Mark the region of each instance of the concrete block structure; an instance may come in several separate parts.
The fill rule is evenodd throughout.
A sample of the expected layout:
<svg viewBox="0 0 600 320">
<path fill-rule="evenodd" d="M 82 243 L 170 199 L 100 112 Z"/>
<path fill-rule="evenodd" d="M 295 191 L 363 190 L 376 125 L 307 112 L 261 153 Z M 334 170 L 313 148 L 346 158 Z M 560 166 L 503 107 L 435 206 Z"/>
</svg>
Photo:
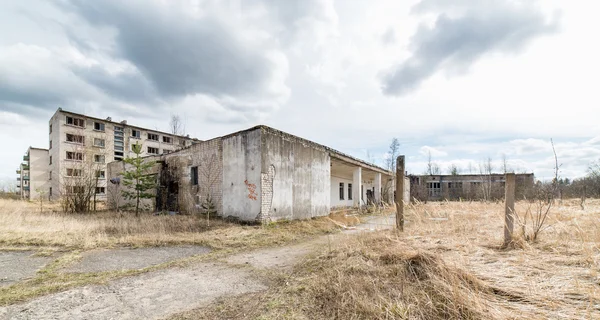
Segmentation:
<svg viewBox="0 0 600 320">
<path fill-rule="evenodd" d="M 48 157 L 49 156 L 48 149 L 29 147 L 26 153 L 23 157 L 23 161 L 17 170 L 17 185 L 18 191 L 22 199 L 33 200 L 37 199 L 41 196 L 48 197 L 49 184 L 47 167 Z"/>
<path fill-rule="evenodd" d="M 411 197 L 420 200 L 456 200 L 460 199 L 473 200 L 487 199 L 488 200 L 504 198 L 505 179 L 504 174 L 470 174 L 468 175 L 409 175 L 411 187 Z M 522 197 L 529 188 L 533 187 L 534 183 L 534 173 L 525 173 L 523 174 L 516 174 L 516 190 L 517 198 Z"/>
<path fill-rule="evenodd" d="M 320 144 L 265 126 L 257 126 L 249 129 L 205 141 L 198 142 L 181 150 L 158 156 L 150 156 L 143 160 L 157 163 L 150 174 L 156 174 L 158 185 L 155 199 L 145 202 L 146 206 L 159 211 L 174 211 L 186 213 L 198 212 L 203 204 L 211 198 L 218 215 L 253 222 L 302 219 L 328 215 L 332 208 L 358 206 L 367 204 L 393 201 L 393 173 Z M 108 202 L 113 206 L 132 204 L 121 197 L 123 185 L 117 183 L 108 185 Z M 115 182 L 127 168 L 123 162 L 108 163 L 108 178 Z"/>
</svg>

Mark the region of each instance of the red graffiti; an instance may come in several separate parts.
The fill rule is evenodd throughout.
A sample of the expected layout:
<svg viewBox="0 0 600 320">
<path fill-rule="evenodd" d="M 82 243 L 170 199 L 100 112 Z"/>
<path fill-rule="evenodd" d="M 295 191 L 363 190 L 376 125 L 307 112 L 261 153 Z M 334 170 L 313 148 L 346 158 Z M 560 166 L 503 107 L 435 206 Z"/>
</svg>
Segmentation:
<svg viewBox="0 0 600 320">
<path fill-rule="evenodd" d="M 248 180 L 245 180 L 244 182 L 248 189 L 249 195 L 248 193 L 248 198 L 252 200 L 257 200 L 256 189 L 256 185 L 254 184 L 249 183 Z"/>
</svg>

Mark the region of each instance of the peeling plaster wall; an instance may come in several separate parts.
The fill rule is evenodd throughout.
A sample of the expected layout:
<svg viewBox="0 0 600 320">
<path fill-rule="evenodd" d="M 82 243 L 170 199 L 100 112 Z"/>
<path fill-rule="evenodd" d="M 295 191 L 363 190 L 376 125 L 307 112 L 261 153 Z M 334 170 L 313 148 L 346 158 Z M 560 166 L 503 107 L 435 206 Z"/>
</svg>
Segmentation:
<svg viewBox="0 0 600 320">
<path fill-rule="evenodd" d="M 107 170 L 106 174 L 107 178 L 107 183 L 106 198 L 108 205 L 111 209 L 116 209 L 135 208 L 136 203 L 136 199 L 129 200 L 125 199 L 121 192 L 127 188 L 123 184 L 122 173 L 127 170 L 132 170 L 134 166 L 127 165 L 122 161 L 115 161 L 107 164 Z M 151 199 L 140 199 L 140 207 L 145 210 L 155 210 L 155 198 Z M 156 163 L 148 172 L 148 174 L 158 175 L 160 171 L 160 165 Z M 156 162 L 160 160 L 160 156 L 153 156 L 151 157 L 144 157 L 144 162 L 152 161 Z M 120 184 L 114 184 L 109 181 L 115 178 L 120 178 Z M 133 188 L 128 188 L 128 190 L 133 192 Z M 152 190 L 148 193 L 155 193 L 155 190 Z"/>
<path fill-rule="evenodd" d="M 223 214 L 223 195 L 222 191 L 223 181 L 223 159 L 221 139 L 217 138 L 208 141 L 200 142 L 178 152 L 165 155 L 162 158 L 177 180 L 179 188 L 178 197 L 179 211 L 190 214 L 202 211 L 201 206 L 206 200 L 209 194 L 216 208 L 218 216 Z M 198 184 L 193 186 L 191 173 L 192 167 L 198 167 Z"/>
<path fill-rule="evenodd" d="M 261 193 L 264 197 L 273 199 L 268 207 L 269 201 L 263 201 L 262 214 L 261 219 L 264 221 L 286 219 L 305 219 L 313 217 L 329 215 L 330 209 L 330 157 L 327 151 L 317 145 L 274 130 L 262 128 L 262 162 L 261 171 L 268 177 L 270 171 L 273 171 L 272 186 L 268 183 L 262 185 Z"/>
<path fill-rule="evenodd" d="M 243 221 L 253 221 L 262 220 L 261 215 L 262 197 L 261 193 L 262 177 L 261 173 L 268 173 L 268 169 L 261 172 L 261 127 L 253 130 L 241 132 L 240 133 L 222 138 L 223 176 L 223 217 L 233 216 Z"/>
</svg>

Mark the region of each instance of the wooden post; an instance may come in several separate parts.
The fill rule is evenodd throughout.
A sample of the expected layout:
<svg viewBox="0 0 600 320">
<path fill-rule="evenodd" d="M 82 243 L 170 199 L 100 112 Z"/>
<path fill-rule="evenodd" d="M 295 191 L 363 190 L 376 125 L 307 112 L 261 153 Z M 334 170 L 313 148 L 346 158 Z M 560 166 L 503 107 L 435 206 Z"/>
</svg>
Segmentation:
<svg viewBox="0 0 600 320">
<path fill-rule="evenodd" d="M 506 173 L 505 176 L 505 217 L 504 240 L 504 245 L 508 246 L 512 240 L 513 231 L 514 229 L 514 221 L 515 199 L 515 173 Z"/>
<path fill-rule="evenodd" d="M 397 157 L 396 170 L 396 196 L 395 200 L 396 204 L 396 228 L 401 231 L 404 231 L 404 191 L 405 169 L 405 156 L 402 155 Z"/>
</svg>

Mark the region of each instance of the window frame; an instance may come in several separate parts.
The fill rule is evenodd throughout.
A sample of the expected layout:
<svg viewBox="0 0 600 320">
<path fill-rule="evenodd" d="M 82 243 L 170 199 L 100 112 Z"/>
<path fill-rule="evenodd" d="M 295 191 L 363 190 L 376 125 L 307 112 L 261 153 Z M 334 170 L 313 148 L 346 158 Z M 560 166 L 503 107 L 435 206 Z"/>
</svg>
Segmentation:
<svg viewBox="0 0 600 320">
<path fill-rule="evenodd" d="M 85 120 L 85 119 L 67 115 L 65 121 L 66 125 L 72 126 L 80 128 L 85 128 L 86 121 Z"/>
<path fill-rule="evenodd" d="M 345 187 L 343 182 L 340 182 L 339 185 L 339 200 L 345 200 L 344 197 L 344 193 Z"/>
<path fill-rule="evenodd" d="M 195 186 L 199 185 L 198 172 L 198 166 L 194 166 L 190 168 L 191 185 L 194 186 Z"/>
<path fill-rule="evenodd" d="M 84 156 L 82 152 L 70 151 L 66 151 L 66 157 L 65 159 L 69 161 L 82 161 L 84 160 Z"/>
<path fill-rule="evenodd" d="M 154 147 L 150 146 L 147 146 L 146 152 L 149 154 L 156 155 L 160 154 L 160 152 L 159 148 Z M 156 150 L 156 152 L 151 152 L 151 149 Z"/>
<path fill-rule="evenodd" d="M 101 122 L 98 122 L 94 121 L 94 126 L 93 130 L 96 131 L 101 132 L 105 132 L 105 124 Z M 99 128 L 100 126 L 100 129 L 97 129 L 97 124 Z"/>
<path fill-rule="evenodd" d="M 353 200 L 352 189 L 352 183 L 348 183 L 348 200 Z"/>
</svg>

